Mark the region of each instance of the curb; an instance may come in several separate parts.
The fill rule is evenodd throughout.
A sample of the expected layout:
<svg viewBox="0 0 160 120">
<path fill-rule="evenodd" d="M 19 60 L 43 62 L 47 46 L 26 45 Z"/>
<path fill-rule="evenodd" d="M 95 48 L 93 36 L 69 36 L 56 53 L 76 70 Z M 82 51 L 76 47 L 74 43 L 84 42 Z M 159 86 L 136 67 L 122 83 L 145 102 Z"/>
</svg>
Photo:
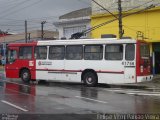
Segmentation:
<svg viewBox="0 0 160 120">
<path fill-rule="evenodd" d="M 142 85 L 108 85 L 112 88 L 119 88 L 132 89 L 143 89 L 144 90 L 150 88 L 148 86 Z"/>
</svg>

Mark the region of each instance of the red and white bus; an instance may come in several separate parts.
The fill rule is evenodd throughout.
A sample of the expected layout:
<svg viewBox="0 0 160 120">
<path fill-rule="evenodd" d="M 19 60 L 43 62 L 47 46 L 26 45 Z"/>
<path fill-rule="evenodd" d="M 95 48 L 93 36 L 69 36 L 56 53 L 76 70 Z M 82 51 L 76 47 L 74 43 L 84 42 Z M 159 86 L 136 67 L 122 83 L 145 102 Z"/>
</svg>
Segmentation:
<svg viewBox="0 0 160 120">
<path fill-rule="evenodd" d="M 135 83 L 144 81 L 148 81 L 152 79 L 151 71 L 151 67 L 149 46 L 146 42 L 129 39 L 124 39 L 118 40 L 114 38 L 106 38 L 102 39 L 89 39 L 67 40 L 57 40 L 41 41 L 29 43 L 12 43 L 8 45 L 7 63 L 5 67 L 6 75 L 7 78 L 21 78 L 24 82 L 28 82 L 31 80 L 40 80 L 76 82 L 84 82 L 88 86 L 94 86 L 98 83 L 114 84 L 125 83 Z"/>
</svg>

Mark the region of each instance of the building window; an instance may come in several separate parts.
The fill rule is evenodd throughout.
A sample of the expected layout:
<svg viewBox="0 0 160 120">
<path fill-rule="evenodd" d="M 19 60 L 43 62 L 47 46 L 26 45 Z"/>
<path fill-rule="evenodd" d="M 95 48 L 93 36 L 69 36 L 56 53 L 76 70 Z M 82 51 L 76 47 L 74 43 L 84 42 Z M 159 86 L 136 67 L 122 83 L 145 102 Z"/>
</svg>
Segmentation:
<svg viewBox="0 0 160 120">
<path fill-rule="evenodd" d="M 85 46 L 84 55 L 84 59 L 87 60 L 101 60 L 103 57 L 103 45 L 87 45 Z"/>
<path fill-rule="evenodd" d="M 47 59 L 47 46 L 39 46 L 35 47 L 35 56 L 34 54 L 35 58 L 36 59 Z"/>
<path fill-rule="evenodd" d="M 122 60 L 123 58 L 123 45 L 119 45 L 115 44 L 117 45 L 106 45 L 105 52 L 105 59 L 108 60 Z"/>
<path fill-rule="evenodd" d="M 72 34 L 79 32 L 81 32 L 85 30 L 86 30 L 86 26 L 76 26 L 72 27 L 65 27 L 63 30 L 64 36 L 62 37 L 65 37 L 69 39 L 70 38 Z"/>
<path fill-rule="evenodd" d="M 32 47 L 27 47 L 29 46 L 25 47 L 20 47 L 19 54 L 19 59 L 32 59 Z"/>
<path fill-rule="evenodd" d="M 50 46 L 49 53 L 49 59 L 54 60 L 63 60 L 65 55 L 65 47 L 63 46 Z"/>
<path fill-rule="evenodd" d="M 83 57 L 83 46 L 79 45 L 74 45 L 76 46 L 67 46 L 66 49 L 66 59 L 71 60 L 81 60 Z"/>
</svg>

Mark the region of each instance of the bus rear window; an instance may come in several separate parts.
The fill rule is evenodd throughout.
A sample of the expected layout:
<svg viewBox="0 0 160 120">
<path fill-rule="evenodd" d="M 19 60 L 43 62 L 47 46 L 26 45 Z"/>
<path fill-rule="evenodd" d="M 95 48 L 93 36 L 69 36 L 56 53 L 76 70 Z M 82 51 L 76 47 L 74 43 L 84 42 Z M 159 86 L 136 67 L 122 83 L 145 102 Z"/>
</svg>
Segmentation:
<svg viewBox="0 0 160 120">
<path fill-rule="evenodd" d="M 142 59 L 149 59 L 150 54 L 149 49 L 149 45 L 147 44 L 141 44 L 140 47 L 140 55 Z"/>
</svg>

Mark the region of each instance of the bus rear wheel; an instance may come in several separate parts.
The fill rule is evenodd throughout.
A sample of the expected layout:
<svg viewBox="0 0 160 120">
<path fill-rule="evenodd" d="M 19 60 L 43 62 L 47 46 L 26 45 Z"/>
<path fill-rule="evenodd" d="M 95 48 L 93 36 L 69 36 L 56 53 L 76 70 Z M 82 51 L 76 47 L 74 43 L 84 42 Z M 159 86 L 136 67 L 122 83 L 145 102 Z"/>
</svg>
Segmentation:
<svg viewBox="0 0 160 120">
<path fill-rule="evenodd" d="M 96 74 L 92 72 L 88 72 L 84 74 L 83 80 L 86 86 L 87 85 L 89 87 L 93 87 L 97 85 L 98 82 Z"/>
<path fill-rule="evenodd" d="M 31 79 L 31 75 L 29 70 L 25 69 L 23 71 L 22 69 L 21 75 L 20 75 L 23 82 L 28 83 L 29 83 L 30 79 Z"/>
</svg>

